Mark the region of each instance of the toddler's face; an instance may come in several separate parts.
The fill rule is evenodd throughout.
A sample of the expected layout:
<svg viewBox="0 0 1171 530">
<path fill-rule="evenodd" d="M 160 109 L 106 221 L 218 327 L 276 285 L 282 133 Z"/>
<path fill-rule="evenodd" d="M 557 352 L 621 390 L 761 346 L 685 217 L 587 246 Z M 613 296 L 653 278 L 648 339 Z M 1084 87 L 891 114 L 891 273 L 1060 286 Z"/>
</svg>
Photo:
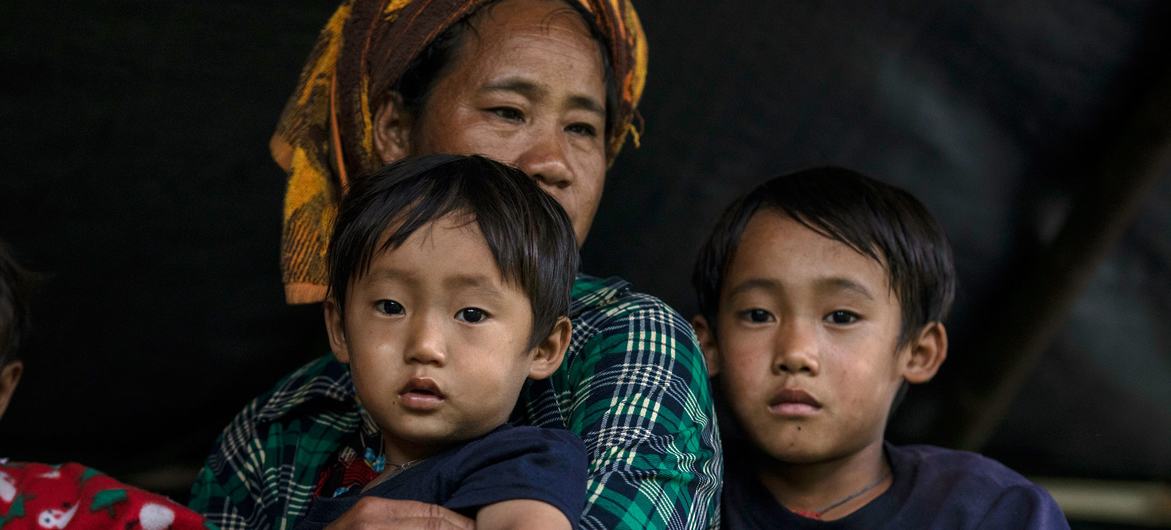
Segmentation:
<svg viewBox="0 0 1171 530">
<path fill-rule="evenodd" d="M 898 300 L 889 288 L 886 271 L 881 264 L 842 243 L 829 239 L 772 210 L 761 210 L 750 219 L 724 279 L 717 318 L 718 342 L 701 330 L 701 339 L 722 379 L 725 394 L 736 417 L 756 445 L 777 460 L 792 463 L 811 463 L 847 457 L 867 448 L 880 449 L 889 408 L 903 378 L 901 367 L 908 363 L 910 348 L 895 351 L 901 320 Z"/>
<path fill-rule="evenodd" d="M 343 319 L 327 310 L 332 345 L 339 360 L 350 364 L 359 400 L 381 428 L 390 462 L 412 460 L 447 445 L 483 435 L 506 421 L 532 365 L 531 350 L 527 348 L 532 324 L 531 305 L 525 293 L 517 286 L 505 282 L 477 224 L 466 217 L 449 215 L 418 229 L 399 248 L 375 254 L 368 273 L 350 284 Z"/>
</svg>

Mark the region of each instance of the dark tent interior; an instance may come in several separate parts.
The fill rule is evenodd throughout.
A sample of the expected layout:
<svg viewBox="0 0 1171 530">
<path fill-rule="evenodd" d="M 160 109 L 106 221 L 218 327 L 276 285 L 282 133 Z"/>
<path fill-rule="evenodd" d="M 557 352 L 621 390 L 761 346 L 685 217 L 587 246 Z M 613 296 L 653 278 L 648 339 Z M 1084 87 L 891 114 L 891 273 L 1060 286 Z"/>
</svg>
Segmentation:
<svg viewBox="0 0 1171 530">
<path fill-rule="evenodd" d="M 890 439 L 979 450 L 1051 488 L 1076 528 L 1171 526 L 1171 112 L 1171 3 L 1080 0 L 1057 2 L 685 2 L 658 0 L 636 2 L 650 42 L 650 73 L 641 111 L 646 127 L 639 149 L 628 146 L 611 170 L 597 219 L 582 252 L 586 273 L 620 276 L 689 315 L 697 308 L 689 278 L 696 250 L 724 204 L 768 177 L 808 166 L 832 164 L 855 168 L 920 196 L 947 231 L 956 251 L 960 288 L 950 322 L 951 356 L 935 381 L 911 391 L 889 427 Z M 4 121 L 0 154 L 0 234 L 29 268 L 42 273 L 23 382 L 0 426 L 0 457 L 51 462 L 78 461 L 180 500 L 218 432 L 245 403 L 292 369 L 328 351 L 318 306 L 285 306 L 279 280 L 278 244 L 285 175 L 269 158 L 266 142 L 316 35 L 334 7 L 330 2 L 131 1 L 6 2 L 0 22 L 0 114 Z"/>
</svg>

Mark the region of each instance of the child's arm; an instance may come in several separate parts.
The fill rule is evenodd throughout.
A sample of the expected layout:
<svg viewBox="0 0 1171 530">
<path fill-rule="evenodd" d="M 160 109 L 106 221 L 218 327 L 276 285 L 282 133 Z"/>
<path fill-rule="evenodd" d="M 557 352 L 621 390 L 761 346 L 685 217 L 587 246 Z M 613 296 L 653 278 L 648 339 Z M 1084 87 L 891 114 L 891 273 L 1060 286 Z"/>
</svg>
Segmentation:
<svg viewBox="0 0 1171 530">
<path fill-rule="evenodd" d="M 487 505 L 480 509 L 476 516 L 476 530 L 523 530 L 527 529 L 540 530 L 554 530 L 559 529 L 570 530 L 573 526 L 562 511 L 550 504 L 541 501 L 526 499 L 514 499 Z"/>
<path fill-rule="evenodd" d="M 592 527 L 622 530 L 705 528 L 718 522 L 722 459 L 706 365 L 690 325 L 665 303 L 647 295 L 619 291 L 616 300 L 574 318 L 575 329 L 587 330 L 575 334 L 575 341 L 585 338 L 573 362 L 562 368 L 564 385 L 573 398 L 563 411 L 565 425 L 591 448 L 587 487 L 591 495 L 580 518 Z M 590 285 L 593 298 L 612 289 L 599 283 L 583 284 L 579 278 L 574 292 Z M 529 411 L 530 417 L 549 413 Z"/>
</svg>

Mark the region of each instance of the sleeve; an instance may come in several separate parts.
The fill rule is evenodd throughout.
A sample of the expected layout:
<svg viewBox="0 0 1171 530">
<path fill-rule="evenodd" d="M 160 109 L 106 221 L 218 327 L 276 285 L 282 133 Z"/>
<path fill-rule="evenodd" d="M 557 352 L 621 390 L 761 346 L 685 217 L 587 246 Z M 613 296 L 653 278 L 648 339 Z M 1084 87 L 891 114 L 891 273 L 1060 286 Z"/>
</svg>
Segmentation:
<svg viewBox="0 0 1171 530">
<path fill-rule="evenodd" d="M 1070 525 L 1054 499 L 1042 488 L 1033 484 L 1028 484 L 1007 488 L 998 496 L 977 527 L 978 529 L 1069 530 Z"/>
<path fill-rule="evenodd" d="M 493 434 L 482 440 L 470 444 L 458 453 L 451 482 L 455 484 L 453 493 L 444 506 L 453 510 L 469 512 L 493 503 L 517 499 L 528 499 L 546 502 L 561 510 L 572 523 L 578 521 L 584 505 L 586 476 L 586 460 L 584 448 L 580 440 L 568 431 L 530 427 L 515 427 Z"/>
<path fill-rule="evenodd" d="M 206 517 L 208 521 L 225 530 L 256 528 L 267 526 L 260 508 L 263 485 L 262 473 L 263 459 L 260 439 L 256 427 L 256 413 L 261 397 L 246 406 L 232 421 L 217 439 L 205 464 L 198 474 L 192 488 L 188 506 Z"/>
<path fill-rule="evenodd" d="M 288 526 L 308 510 L 317 474 L 338 448 L 341 438 L 356 429 L 360 421 L 349 405 L 339 406 L 341 398 L 335 395 L 338 388 L 345 386 L 344 367 L 326 356 L 309 363 L 275 385 L 273 389 L 250 402 L 231 422 L 217 439 L 205 464 L 198 474 L 192 488 L 189 505 L 223 530 L 229 530 Z"/>
<path fill-rule="evenodd" d="M 583 439 L 589 460 L 586 506 L 580 525 L 588 529 L 652 528 L 699 529 L 719 526 L 719 500 L 722 460 L 706 366 L 690 325 L 664 303 L 644 294 L 634 299 L 588 332 L 582 354 L 569 367 L 568 384 L 574 395 L 566 417 L 567 427 Z"/>
</svg>

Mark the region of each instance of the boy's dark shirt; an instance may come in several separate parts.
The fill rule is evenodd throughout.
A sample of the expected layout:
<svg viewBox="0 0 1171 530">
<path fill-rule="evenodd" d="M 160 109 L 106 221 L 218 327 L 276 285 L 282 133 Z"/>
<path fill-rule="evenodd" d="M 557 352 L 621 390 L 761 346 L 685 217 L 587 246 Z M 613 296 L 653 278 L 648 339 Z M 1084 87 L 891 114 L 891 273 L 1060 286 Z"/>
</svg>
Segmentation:
<svg viewBox="0 0 1171 530">
<path fill-rule="evenodd" d="M 364 496 L 403 500 L 411 500 L 440 505 L 472 517 L 478 509 L 489 504 L 514 499 L 529 499 L 542 501 L 559 508 L 576 528 L 585 503 L 586 463 L 584 444 L 569 431 L 505 424 L 480 438 L 430 457 L 360 494 L 350 494 L 335 498 L 319 497 L 314 500 L 307 514 L 297 524 L 298 530 L 323 528 L 339 518 Z"/>
<path fill-rule="evenodd" d="M 973 453 L 922 445 L 896 447 L 888 443 L 884 448 L 892 469 L 893 481 L 889 489 L 877 498 L 845 518 L 832 521 L 819 521 L 795 515 L 777 502 L 758 480 L 748 463 L 727 455 L 727 473 L 723 495 L 722 519 L 725 530 L 771 529 L 776 528 L 834 530 L 857 529 L 1068 529 L 1069 525 L 1056 503 L 1046 491 L 998 462 Z"/>
</svg>

